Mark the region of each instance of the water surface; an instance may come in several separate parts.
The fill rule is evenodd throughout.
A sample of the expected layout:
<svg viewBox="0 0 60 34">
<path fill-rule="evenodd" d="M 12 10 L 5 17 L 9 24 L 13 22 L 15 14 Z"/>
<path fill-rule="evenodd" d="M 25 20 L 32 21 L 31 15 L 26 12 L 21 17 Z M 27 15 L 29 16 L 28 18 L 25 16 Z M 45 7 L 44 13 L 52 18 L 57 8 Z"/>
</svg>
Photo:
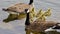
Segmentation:
<svg viewBox="0 0 60 34">
<path fill-rule="evenodd" d="M 24 27 L 24 23 L 25 19 L 12 21 L 8 23 L 5 23 L 1 21 L 6 18 L 7 18 L 9 14 L 6 12 L 2 11 L 2 8 L 6 8 L 16 3 L 27 3 L 27 5 L 29 0 L 0 0 L 0 34 L 25 34 Z M 48 10 L 46 9 L 51 8 L 52 12 L 51 10 L 52 14 L 51 17 L 47 18 L 47 20 L 57 21 L 60 22 L 60 0 L 34 0 L 34 5 L 37 12 L 39 9 Z"/>
</svg>

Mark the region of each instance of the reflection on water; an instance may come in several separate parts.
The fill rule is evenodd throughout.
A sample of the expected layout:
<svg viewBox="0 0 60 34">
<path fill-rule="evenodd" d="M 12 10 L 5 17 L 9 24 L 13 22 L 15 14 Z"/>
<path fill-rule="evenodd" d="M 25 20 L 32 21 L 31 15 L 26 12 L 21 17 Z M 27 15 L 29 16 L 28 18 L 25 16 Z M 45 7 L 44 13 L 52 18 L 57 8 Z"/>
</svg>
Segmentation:
<svg viewBox="0 0 60 34">
<path fill-rule="evenodd" d="M 17 34 L 20 33 L 23 34 L 24 33 L 25 34 L 25 32 L 26 32 L 26 34 L 31 34 L 31 31 L 26 31 L 24 32 L 24 30 L 23 30 L 23 26 L 24 26 L 24 20 L 14 21 L 13 22 L 10 22 L 11 25 L 10 26 L 13 26 L 13 29 L 16 29 L 14 31 L 13 30 L 10 31 L 8 29 L 4 29 L 4 26 L 6 28 L 9 28 L 5 26 L 8 26 L 9 24 L 7 25 L 2 24 L 3 23 L 2 20 L 7 17 L 8 14 L 5 12 L 1 10 L 2 8 L 10 6 L 11 5 L 15 4 L 15 3 L 28 3 L 29 0 L 0 0 L 0 25 L 1 27 L 0 27 L 0 34 L 2 33 L 2 34 L 7 34 L 7 33 L 11 34 L 10 33 L 13 34 L 14 33 L 15 34 L 17 33 Z M 50 18 L 48 18 L 48 20 L 55 20 L 55 21 L 59 21 L 60 22 L 59 20 L 60 20 L 60 15 L 59 15 L 60 14 L 60 0 L 34 0 L 35 7 L 37 11 L 37 10 L 42 8 L 43 10 L 46 10 L 47 8 L 49 8 L 49 7 L 52 8 L 52 16 Z M 47 34 L 60 34 L 59 32 L 47 32 Z M 32 34 L 41 34 L 41 33 L 36 32 Z M 18 27 L 18 26 L 22 26 L 22 27 Z M 15 26 L 16 28 L 14 28 Z M 2 30 L 1 28 L 3 28 Z M 14 32 L 12 33 L 12 31 Z M 6 30 L 8 30 L 6 31 Z M 6 33 L 6 32 L 8 32 Z M 2 27 L 3 26 L 3 27 Z M 18 28 L 17 28 L 18 27 Z M 15 31 L 16 31 L 16 32 Z M 44 33 L 43 34 L 44 34 Z"/>
<path fill-rule="evenodd" d="M 3 22 L 7 23 L 11 21 L 17 20 L 17 16 L 19 15 L 14 14 L 10 14 L 9 13 L 8 18 L 4 19 Z"/>
</svg>

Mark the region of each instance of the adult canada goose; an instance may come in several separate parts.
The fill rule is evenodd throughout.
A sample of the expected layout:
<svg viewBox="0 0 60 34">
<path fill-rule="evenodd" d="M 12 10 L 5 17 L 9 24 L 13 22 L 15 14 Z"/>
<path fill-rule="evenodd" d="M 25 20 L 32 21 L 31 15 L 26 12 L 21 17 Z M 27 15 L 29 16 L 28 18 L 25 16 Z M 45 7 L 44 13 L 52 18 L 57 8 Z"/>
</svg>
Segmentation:
<svg viewBox="0 0 60 34">
<path fill-rule="evenodd" d="M 33 0 L 30 0 L 29 4 L 21 3 L 19 3 L 7 8 L 8 9 L 3 8 L 2 10 L 6 11 L 12 14 L 17 14 L 19 12 L 20 13 L 24 12 L 25 9 L 27 9 L 31 10 L 33 6 L 32 7 L 33 3 Z"/>
<path fill-rule="evenodd" d="M 7 18 L 2 21 L 6 23 L 7 23 L 11 21 L 18 20 L 20 20 L 26 17 L 26 14 L 24 13 L 20 13 L 19 15 L 15 14 L 9 14 Z M 30 9 L 30 15 L 29 13 L 30 17 L 30 22 L 32 22 L 33 21 L 35 16 L 37 16 L 34 14 L 36 14 L 34 10 L 34 6 L 31 11 Z"/>
<path fill-rule="evenodd" d="M 44 32 L 49 28 L 56 29 L 60 29 L 60 23 L 52 21 L 42 21 L 36 20 L 32 23 L 30 23 L 29 18 L 29 10 L 27 9 L 25 9 L 26 15 L 25 28 L 25 30 L 29 30 L 37 32 Z"/>
</svg>

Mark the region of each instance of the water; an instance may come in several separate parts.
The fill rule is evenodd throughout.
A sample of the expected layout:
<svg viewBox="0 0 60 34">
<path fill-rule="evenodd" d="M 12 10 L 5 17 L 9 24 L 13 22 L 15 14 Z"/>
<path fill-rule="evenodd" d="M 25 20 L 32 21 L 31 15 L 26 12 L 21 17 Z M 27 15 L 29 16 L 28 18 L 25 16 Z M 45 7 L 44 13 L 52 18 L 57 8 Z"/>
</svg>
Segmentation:
<svg viewBox="0 0 60 34">
<path fill-rule="evenodd" d="M 24 26 L 24 22 L 25 20 L 24 19 L 20 20 L 10 21 L 12 22 L 6 23 L 2 22 L 3 19 L 7 18 L 9 14 L 6 12 L 2 11 L 2 8 L 6 8 L 10 6 L 11 5 L 15 4 L 16 3 L 20 3 L 18 2 L 23 3 L 28 3 L 29 0 L 0 0 L 0 34 L 25 34 Z M 51 8 L 52 12 L 51 10 L 52 13 L 52 16 L 46 19 L 49 20 L 56 21 L 60 22 L 60 14 L 59 16 L 60 12 L 60 0 L 34 0 L 34 5 L 36 10 L 38 11 L 39 9 L 48 10 L 46 9 Z"/>
</svg>

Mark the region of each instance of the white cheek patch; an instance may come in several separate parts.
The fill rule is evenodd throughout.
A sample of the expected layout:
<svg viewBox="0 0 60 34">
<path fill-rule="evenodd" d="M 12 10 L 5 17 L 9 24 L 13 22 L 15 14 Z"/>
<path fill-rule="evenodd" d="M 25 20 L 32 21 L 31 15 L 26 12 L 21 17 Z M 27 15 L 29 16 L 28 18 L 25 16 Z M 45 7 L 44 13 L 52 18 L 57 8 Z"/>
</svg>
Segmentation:
<svg viewBox="0 0 60 34">
<path fill-rule="evenodd" d="M 29 10 L 26 12 L 29 13 Z"/>
<path fill-rule="evenodd" d="M 9 11 L 8 12 L 8 13 L 13 14 L 18 14 L 18 15 L 20 14 L 15 12 Z"/>
</svg>

